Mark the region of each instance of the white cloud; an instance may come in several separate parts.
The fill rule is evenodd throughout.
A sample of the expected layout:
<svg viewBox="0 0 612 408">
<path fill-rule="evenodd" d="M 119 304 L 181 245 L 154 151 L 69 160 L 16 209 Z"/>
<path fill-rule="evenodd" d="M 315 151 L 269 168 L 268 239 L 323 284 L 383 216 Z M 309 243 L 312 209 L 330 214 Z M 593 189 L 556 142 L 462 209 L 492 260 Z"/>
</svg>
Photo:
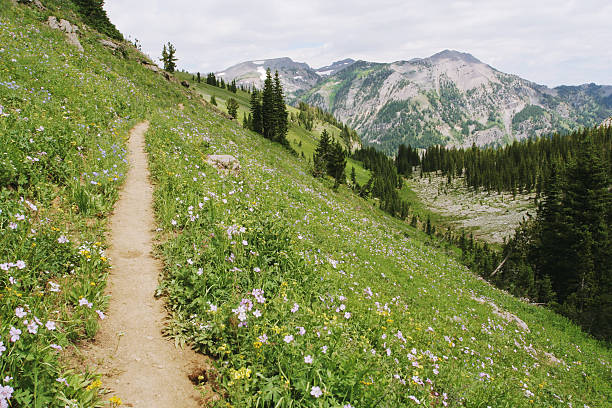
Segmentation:
<svg viewBox="0 0 612 408">
<path fill-rule="evenodd" d="M 249 2 L 230 0 L 210 0 L 202 2 L 181 0 L 166 2 L 155 0 L 107 0 L 105 6 L 111 19 L 124 34 L 140 40 L 144 51 L 158 59 L 163 44 L 169 40 L 177 47 L 178 67 L 200 72 L 219 71 L 239 62 L 285 56 L 318 67 L 348 57 L 373 61 L 388 62 L 428 56 L 446 48 L 467 52 L 498 69 L 547 85 L 572 84 L 591 82 L 612 84 L 612 30 L 609 24 L 612 6 L 608 0 L 559 1 L 545 0 L 459 0 L 455 1 L 427 0 L 330 1 L 326 0 L 297 1 L 293 0 Z"/>
</svg>

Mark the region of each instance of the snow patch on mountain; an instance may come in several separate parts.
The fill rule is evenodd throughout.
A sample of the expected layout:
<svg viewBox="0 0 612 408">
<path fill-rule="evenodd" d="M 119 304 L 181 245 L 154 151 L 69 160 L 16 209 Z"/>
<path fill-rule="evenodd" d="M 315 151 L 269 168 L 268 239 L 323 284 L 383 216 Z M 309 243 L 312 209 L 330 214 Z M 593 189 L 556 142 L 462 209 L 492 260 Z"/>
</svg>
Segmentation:
<svg viewBox="0 0 612 408">
<path fill-rule="evenodd" d="M 265 80 L 266 76 L 266 71 L 263 67 L 259 66 L 258 68 L 257 66 L 257 71 L 260 75 L 260 79 L 263 81 Z"/>
</svg>

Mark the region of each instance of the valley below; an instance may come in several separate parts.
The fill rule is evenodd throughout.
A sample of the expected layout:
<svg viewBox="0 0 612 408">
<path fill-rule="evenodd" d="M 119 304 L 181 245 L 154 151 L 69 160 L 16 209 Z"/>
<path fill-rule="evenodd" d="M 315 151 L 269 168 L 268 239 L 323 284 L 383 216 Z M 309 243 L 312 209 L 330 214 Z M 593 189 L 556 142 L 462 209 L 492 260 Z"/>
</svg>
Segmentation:
<svg viewBox="0 0 612 408">
<path fill-rule="evenodd" d="M 515 230 L 524 218 L 535 215 L 536 207 L 533 200 L 536 194 L 518 194 L 514 196 L 508 192 L 501 193 L 482 191 L 475 191 L 466 187 L 462 177 L 455 178 L 449 185 L 446 178 L 438 174 L 431 174 L 420 177 L 413 177 L 407 180 L 407 184 L 416 194 L 425 207 L 443 217 L 443 223 L 451 226 L 456 231 L 464 230 L 473 234 L 474 238 L 491 243 L 502 244 L 504 240 L 514 235 Z"/>
</svg>

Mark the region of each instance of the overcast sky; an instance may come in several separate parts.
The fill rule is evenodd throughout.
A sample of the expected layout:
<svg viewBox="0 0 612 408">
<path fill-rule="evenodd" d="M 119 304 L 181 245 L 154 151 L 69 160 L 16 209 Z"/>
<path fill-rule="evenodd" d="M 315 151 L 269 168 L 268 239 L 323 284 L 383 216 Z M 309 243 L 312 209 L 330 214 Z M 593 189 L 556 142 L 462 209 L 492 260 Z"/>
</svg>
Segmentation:
<svg viewBox="0 0 612 408">
<path fill-rule="evenodd" d="M 382 62 L 389 62 L 429 56 L 446 48 L 467 52 L 493 67 L 538 83 L 553 86 L 562 84 L 573 85 L 592 82 L 612 85 L 612 1 L 608 0 L 473 0 L 444 1 L 438 0 L 277 0 L 271 1 L 199 0 L 106 0 L 105 7 L 111 20 L 126 37 L 139 39 L 144 51 L 155 59 L 159 58 L 163 44 L 169 41 L 177 48 L 178 68 L 196 72 L 220 71 L 232 65 L 245 61 L 286 56 L 317 68 L 345 58 Z"/>
</svg>

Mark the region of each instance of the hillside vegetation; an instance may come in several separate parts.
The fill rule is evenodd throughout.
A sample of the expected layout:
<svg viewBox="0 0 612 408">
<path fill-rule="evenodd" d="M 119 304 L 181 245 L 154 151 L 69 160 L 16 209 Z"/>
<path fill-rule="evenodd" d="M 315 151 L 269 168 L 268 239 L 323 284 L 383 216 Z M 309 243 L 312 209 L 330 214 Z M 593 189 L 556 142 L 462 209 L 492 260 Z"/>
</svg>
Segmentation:
<svg viewBox="0 0 612 408">
<path fill-rule="evenodd" d="M 49 13 L 79 23 L 63 0 L 48 0 L 46 12 L 0 0 L 0 129 L 7 142 L 0 145 L 0 243 L 0 371 L 2 375 L 0 403 L 13 407 L 88 407 L 103 405 L 98 391 L 112 386 L 61 358 L 56 350 L 93 335 L 105 308 L 104 286 L 109 264 L 103 253 L 105 224 L 125 172 L 125 137 L 132 124 L 148 118 L 147 146 L 155 191 L 155 207 L 164 272 L 158 293 L 166 297 L 170 319 L 166 334 L 216 358 L 216 373 L 209 372 L 199 378 L 201 390 L 213 387 L 229 406 L 290 407 L 451 406 L 482 407 L 575 406 L 604 407 L 612 404 L 609 346 L 591 339 L 566 319 L 544 309 L 523 302 L 487 284 L 458 263 L 450 252 L 400 220 L 394 219 L 341 185 L 336 191 L 330 178 L 312 178 L 307 160 L 227 119 L 194 94 L 142 66 L 143 56 L 130 47 L 125 58 L 98 44 L 99 33 L 88 29 L 79 34 L 86 53 L 76 53 L 63 34 L 44 25 Z M 232 154 L 242 165 L 238 174 L 220 172 L 206 163 L 209 154 Z"/>
</svg>

